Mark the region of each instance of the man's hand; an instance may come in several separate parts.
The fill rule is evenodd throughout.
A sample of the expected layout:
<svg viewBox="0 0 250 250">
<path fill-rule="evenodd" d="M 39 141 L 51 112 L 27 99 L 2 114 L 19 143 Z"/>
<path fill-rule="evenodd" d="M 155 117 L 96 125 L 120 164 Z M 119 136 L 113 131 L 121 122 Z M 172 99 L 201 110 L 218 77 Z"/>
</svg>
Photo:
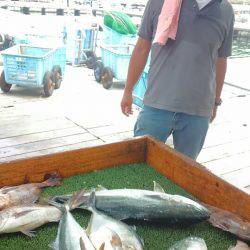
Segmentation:
<svg viewBox="0 0 250 250">
<path fill-rule="evenodd" d="M 216 116 L 217 112 L 218 106 L 215 105 L 213 109 L 211 119 L 210 117 L 210 122 L 211 124 L 214 120 Z"/>
<path fill-rule="evenodd" d="M 132 104 L 133 100 L 132 96 L 132 92 L 130 92 L 124 91 L 123 97 L 121 103 L 121 109 L 123 114 L 127 116 L 131 115 L 132 113 L 133 115 L 132 108 Z"/>
</svg>

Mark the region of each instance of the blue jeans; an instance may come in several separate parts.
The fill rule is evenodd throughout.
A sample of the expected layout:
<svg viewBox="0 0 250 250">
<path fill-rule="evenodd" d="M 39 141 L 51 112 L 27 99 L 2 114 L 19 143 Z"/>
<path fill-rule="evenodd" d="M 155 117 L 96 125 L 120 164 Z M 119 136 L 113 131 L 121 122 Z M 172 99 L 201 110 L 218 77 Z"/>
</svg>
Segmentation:
<svg viewBox="0 0 250 250">
<path fill-rule="evenodd" d="M 181 113 L 172 112 L 147 106 L 144 106 L 138 117 L 137 121 L 134 128 L 134 136 L 150 135 L 155 138 L 165 143 L 168 137 L 172 134 L 173 138 L 174 148 L 178 151 L 194 159 L 196 159 L 201 150 L 204 143 L 210 120 L 209 118 Z"/>
</svg>

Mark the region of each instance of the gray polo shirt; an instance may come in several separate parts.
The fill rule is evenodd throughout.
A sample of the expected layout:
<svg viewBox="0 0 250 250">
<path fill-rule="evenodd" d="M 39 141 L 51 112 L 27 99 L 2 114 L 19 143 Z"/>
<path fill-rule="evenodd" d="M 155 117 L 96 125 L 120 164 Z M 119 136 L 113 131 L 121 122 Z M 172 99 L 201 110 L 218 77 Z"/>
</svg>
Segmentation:
<svg viewBox="0 0 250 250">
<path fill-rule="evenodd" d="M 234 19 L 233 9 L 227 0 L 213 0 L 206 6 L 203 9 L 199 10 L 196 0 L 183 0 L 180 16 L 177 35 L 175 41 L 169 39 L 165 46 L 153 44 L 151 50 L 151 56 L 150 67 L 148 77 L 148 87 L 144 99 L 144 104 L 149 106 L 174 112 L 180 112 L 188 114 L 201 116 L 210 117 L 215 102 L 216 76 L 216 68 L 215 64 L 218 57 L 227 57 L 231 55 Z M 139 33 L 139 37 L 152 41 L 156 31 L 159 15 L 161 11 L 164 0 L 149 0 L 146 7 Z"/>
</svg>

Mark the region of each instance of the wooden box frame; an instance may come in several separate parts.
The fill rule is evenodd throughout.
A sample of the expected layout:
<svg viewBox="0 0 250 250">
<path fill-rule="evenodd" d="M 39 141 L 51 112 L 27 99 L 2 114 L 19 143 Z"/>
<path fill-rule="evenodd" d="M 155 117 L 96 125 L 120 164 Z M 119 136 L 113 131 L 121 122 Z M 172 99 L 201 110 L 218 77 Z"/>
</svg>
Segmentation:
<svg viewBox="0 0 250 250">
<path fill-rule="evenodd" d="M 150 137 L 141 137 L 120 142 L 59 153 L 3 163 L 0 164 L 0 187 L 4 186 L 21 184 L 25 182 L 39 182 L 44 180 L 45 174 L 57 172 L 63 177 L 67 177 L 78 174 L 112 167 L 124 164 L 142 163 L 146 163 L 171 180 L 201 201 L 214 206 L 227 210 L 236 214 L 249 221 L 250 221 L 250 195 L 228 183 L 210 172 L 201 165 L 187 157 L 175 151 L 166 145 L 157 141 Z"/>
</svg>

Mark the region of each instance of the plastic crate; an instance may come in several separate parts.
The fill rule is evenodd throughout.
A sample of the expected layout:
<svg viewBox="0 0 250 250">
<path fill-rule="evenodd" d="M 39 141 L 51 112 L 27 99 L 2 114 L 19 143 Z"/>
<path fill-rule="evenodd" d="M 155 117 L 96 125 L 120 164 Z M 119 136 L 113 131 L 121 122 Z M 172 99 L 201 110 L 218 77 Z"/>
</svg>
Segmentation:
<svg viewBox="0 0 250 250">
<path fill-rule="evenodd" d="M 147 64 L 144 71 L 143 72 L 139 80 L 135 86 L 132 93 L 133 97 L 133 103 L 139 107 L 142 108 L 143 106 L 143 101 L 144 97 L 147 87 L 148 72 L 149 68 L 149 64 Z"/>
<path fill-rule="evenodd" d="M 105 44 L 114 45 L 120 45 L 135 44 L 137 40 L 137 35 L 127 35 L 119 34 L 119 33 L 104 25 L 103 30 L 103 41 Z"/>
<path fill-rule="evenodd" d="M 122 81 L 126 80 L 130 60 L 132 53 L 133 47 L 129 46 L 112 46 L 102 45 L 101 47 L 101 51 L 102 61 L 105 67 L 110 67 L 112 70 L 115 78 Z"/>
<path fill-rule="evenodd" d="M 50 48 L 43 48 L 31 46 L 23 45 L 18 45 L 6 50 L 2 54 L 3 58 L 3 62 L 5 77 L 6 82 L 12 84 L 17 84 L 21 86 L 34 86 L 38 87 L 43 85 L 43 81 L 44 75 L 46 71 L 51 71 L 54 65 L 60 65 L 62 70 L 62 74 L 64 75 L 66 60 L 66 53 L 65 48 L 58 48 L 54 49 Z"/>
</svg>

